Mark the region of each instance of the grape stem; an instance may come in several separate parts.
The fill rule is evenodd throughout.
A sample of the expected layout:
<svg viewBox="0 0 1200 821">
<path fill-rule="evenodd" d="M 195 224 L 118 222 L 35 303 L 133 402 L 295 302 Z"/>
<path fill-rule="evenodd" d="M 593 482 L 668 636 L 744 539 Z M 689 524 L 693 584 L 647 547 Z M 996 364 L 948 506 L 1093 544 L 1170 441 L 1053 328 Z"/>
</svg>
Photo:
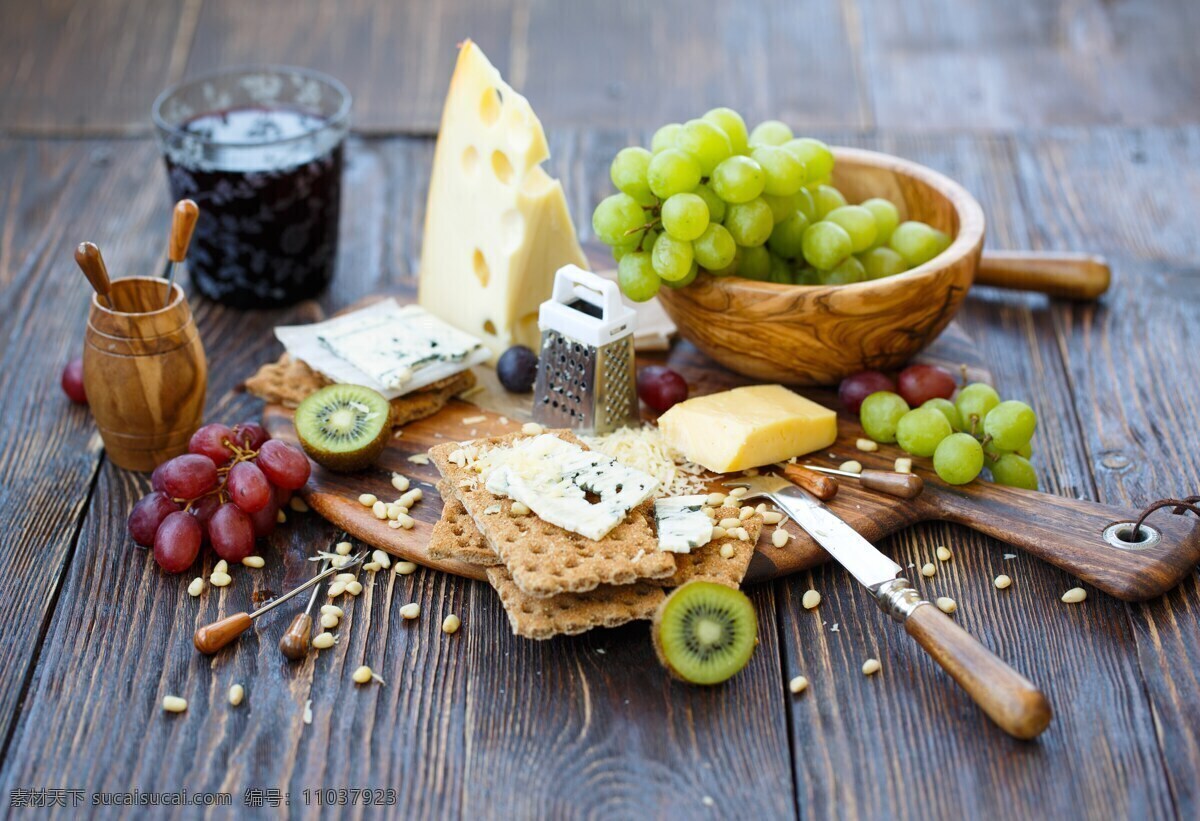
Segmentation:
<svg viewBox="0 0 1200 821">
<path fill-rule="evenodd" d="M 222 504 L 230 500 L 226 491 L 227 477 L 232 467 L 240 462 L 254 460 L 258 455 L 258 451 L 247 447 L 241 447 L 227 439 L 223 439 L 222 444 L 231 450 L 235 456 L 226 464 L 217 468 L 218 480 L 216 487 L 191 500 L 179 498 L 173 500 L 178 504 L 182 504 L 185 511 L 190 511 L 195 503 L 209 496 L 215 495 Z"/>
</svg>

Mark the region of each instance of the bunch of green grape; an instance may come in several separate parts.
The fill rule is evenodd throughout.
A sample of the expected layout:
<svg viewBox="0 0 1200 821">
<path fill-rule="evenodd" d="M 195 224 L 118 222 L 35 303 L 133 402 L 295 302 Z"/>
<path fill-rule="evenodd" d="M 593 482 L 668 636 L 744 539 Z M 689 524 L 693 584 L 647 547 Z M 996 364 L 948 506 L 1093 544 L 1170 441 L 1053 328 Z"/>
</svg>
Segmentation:
<svg viewBox="0 0 1200 821">
<path fill-rule="evenodd" d="M 831 182 L 835 158 L 827 145 L 813 138 L 798 138 L 780 121 L 764 121 L 748 133 L 741 115 L 728 108 L 715 108 L 699 119 L 665 125 L 654 134 L 650 149 L 629 146 L 616 154 L 609 173 L 619 192 L 600 201 L 593 214 L 593 233 L 612 249 L 619 266 L 619 285 L 629 300 L 650 300 L 663 284 L 676 289 L 691 284 L 702 271 L 715 276 L 735 275 L 750 279 L 800 285 L 838 285 L 895 275 L 934 258 L 951 243 L 948 235 L 922 222 L 902 221 L 894 203 L 878 197 L 853 206 Z"/>
<path fill-rule="evenodd" d="M 897 443 L 907 453 L 921 457 L 932 457 L 934 470 L 943 481 L 956 485 L 965 484 L 977 478 L 986 465 L 995 483 L 1034 490 L 1038 487 L 1036 472 L 1029 460 L 1032 454 L 1032 440 L 1037 424 L 1037 415 L 1027 403 L 1014 400 L 1003 401 L 992 387 L 983 383 L 971 383 L 961 388 L 953 400 L 934 397 L 913 410 L 899 394 L 888 391 L 876 391 L 863 400 L 860 410 L 860 421 L 865 432 L 876 442 Z"/>
</svg>

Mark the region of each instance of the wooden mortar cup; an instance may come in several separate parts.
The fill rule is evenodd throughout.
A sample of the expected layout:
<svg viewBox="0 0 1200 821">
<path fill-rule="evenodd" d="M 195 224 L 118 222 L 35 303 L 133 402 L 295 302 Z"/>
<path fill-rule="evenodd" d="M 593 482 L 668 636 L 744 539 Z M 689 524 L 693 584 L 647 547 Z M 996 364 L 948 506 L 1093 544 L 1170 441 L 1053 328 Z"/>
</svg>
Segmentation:
<svg viewBox="0 0 1200 821">
<path fill-rule="evenodd" d="M 159 278 L 135 277 L 113 280 L 110 294 L 112 310 L 93 297 L 90 308 L 83 361 L 85 391 L 109 458 L 120 468 L 149 472 L 165 460 L 185 452 L 190 436 L 202 423 L 207 383 L 206 357 L 190 308 L 179 285 L 174 285 L 169 306 L 162 308 L 165 281 Z"/>
</svg>

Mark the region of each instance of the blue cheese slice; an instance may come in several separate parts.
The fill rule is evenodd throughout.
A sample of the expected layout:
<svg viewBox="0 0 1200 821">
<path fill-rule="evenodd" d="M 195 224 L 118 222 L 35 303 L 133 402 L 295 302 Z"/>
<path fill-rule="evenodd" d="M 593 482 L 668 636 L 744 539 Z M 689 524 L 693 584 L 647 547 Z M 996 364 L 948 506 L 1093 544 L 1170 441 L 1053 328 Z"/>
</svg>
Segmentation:
<svg viewBox="0 0 1200 821">
<path fill-rule="evenodd" d="M 626 518 L 630 510 L 649 498 L 658 487 L 658 480 L 646 473 L 626 466 L 601 453 L 586 450 L 550 434 L 542 434 L 520 442 L 509 448 L 493 450 L 486 456 L 486 488 L 492 493 L 522 502 L 542 520 L 595 540 L 601 539 Z"/>
<path fill-rule="evenodd" d="M 700 547 L 708 543 L 712 539 L 713 521 L 703 510 L 707 495 L 691 495 L 687 496 L 657 499 L 655 503 L 655 513 L 657 525 L 658 550 L 679 553 L 690 553 L 692 549 Z"/>
</svg>

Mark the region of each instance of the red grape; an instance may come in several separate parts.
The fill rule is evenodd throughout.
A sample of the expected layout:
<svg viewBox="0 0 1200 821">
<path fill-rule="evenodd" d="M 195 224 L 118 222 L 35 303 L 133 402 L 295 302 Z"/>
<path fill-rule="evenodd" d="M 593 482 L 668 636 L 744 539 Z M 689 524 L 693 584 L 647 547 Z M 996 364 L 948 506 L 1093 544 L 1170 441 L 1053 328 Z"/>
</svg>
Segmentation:
<svg viewBox="0 0 1200 821">
<path fill-rule="evenodd" d="M 689 390 L 686 382 L 680 374 L 669 368 L 662 366 L 646 366 L 637 373 L 637 391 L 640 398 L 651 408 L 659 413 L 663 413 L 679 402 L 687 399 Z"/>
<path fill-rule="evenodd" d="M 194 499 L 199 497 L 216 486 L 218 481 L 217 467 L 209 457 L 198 454 L 186 454 L 173 458 L 162 466 L 162 482 L 167 493 L 173 498 Z"/>
<path fill-rule="evenodd" d="M 152 490 L 166 492 L 166 487 L 163 478 L 164 467 L 166 463 L 161 463 L 153 471 L 151 477 Z"/>
<path fill-rule="evenodd" d="M 163 520 L 170 514 L 180 510 L 179 506 L 163 492 L 155 491 L 144 497 L 135 504 L 128 518 L 128 528 L 130 535 L 136 543 L 145 547 L 151 547 L 155 542 L 155 536 Z"/>
<path fill-rule="evenodd" d="M 233 503 L 247 513 L 255 513 L 267 505 L 273 495 L 272 488 L 262 471 L 253 463 L 244 461 L 236 464 L 229 471 L 226 481 L 226 489 Z"/>
<path fill-rule="evenodd" d="M 63 370 L 61 378 L 61 385 L 63 390 L 72 402 L 79 404 L 87 404 L 87 398 L 83 382 L 83 363 L 82 358 L 77 358 L 70 361 Z"/>
<path fill-rule="evenodd" d="M 189 511 L 197 520 L 201 527 L 202 537 L 202 542 L 208 542 L 208 525 L 213 515 L 222 503 L 216 494 L 208 494 L 193 502 Z"/>
<path fill-rule="evenodd" d="M 234 426 L 235 445 L 252 450 L 258 450 L 271 437 L 261 425 L 251 421 L 240 423 Z"/>
<path fill-rule="evenodd" d="M 228 426 L 217 423 L 210 423 L 199 428 L 189 440 L 188 449 L 190 453 L 203 455 L 209 457 L 218 467 L 227 464 L 233 457 L 233 452 L 224 442 L 229 441 L 234 441 L 234 433 Z"/>
<path fill-rule="evenodd" d="M 895 392 L 896 386 L 892 379 L 882 372 L 873 370 L 868 370 L 853 374 L 842 380 L 838 390 L 839 399 L 844 409 L 851 414 L 858 414 L 863 400 L 872 393 L 882 391 Z"/>
<path fill-rule="evenodd" d="M 168 515 L 162 522 L 154 539 L 154 556 L 156 561 L 166 573 L 181 573 L 192 565 L 198 554 L 201 542 L 201 529 L 194 516 L 182 511 L 176 511 Z"/>
<path fill-rule="evenodd" d="M 280 506 L 273 497 L 262 510 L 250 515 L 255 537 L 262 538 L 272 534 L 277 524 L 277 517 Z"/>
<path fill-rule="evenodd" d="M 288 504 L 294 493 L 294 491 L 290 489 L 279 487 L 274 487 L 274 496 L 277 507 L 282 508 Z"/>
<path fill-rule="evenodd" d="M 937 366 L 917 364 L 906 367 L 898 376 L 898 392 L 912 408 L 916 408 L 930 399 L 937 398 L 950 399 L 956 388 L 954 377 L 946 370 Z"/>
<path fill-rule="evenodd" d="M 253 524 L 249 516 L 233 503 L 227 503 L 220 506 L 209 521 L 208 530 L 211 544 L 219 557 L 230 562 L 239 562 L 253 552 L 255 536 Z"/>
<path fill-rule="evenodd" d="M 258 466 L 270 482 L 280 488 L 291 490 L 300 489 L 307 481 L 312 470 L 307 458 L 302 451 L 279 440 L 269 440 L 262 445 L 256 460 Z"/>
</svg>

